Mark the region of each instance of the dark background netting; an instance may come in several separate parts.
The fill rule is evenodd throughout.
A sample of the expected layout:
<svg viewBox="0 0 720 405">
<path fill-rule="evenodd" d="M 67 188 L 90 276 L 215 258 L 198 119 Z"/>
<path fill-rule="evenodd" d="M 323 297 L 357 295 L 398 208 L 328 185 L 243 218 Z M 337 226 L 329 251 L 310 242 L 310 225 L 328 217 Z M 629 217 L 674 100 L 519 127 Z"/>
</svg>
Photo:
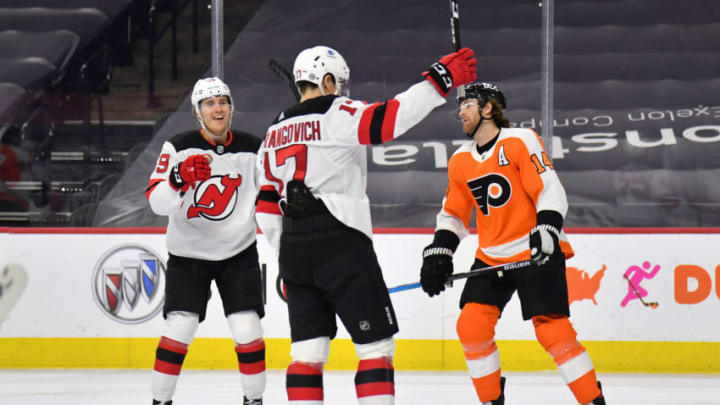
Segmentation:
<svg viewBox="0 0 720 405">
<path fill-rule="evenodd" d="M 720 1 L 696 0 L 682 5 L 670 0 L 555 1 L 555 90 L 554 163 L 569 196 L 570 208 L 565 224 L 572 227 L 647 226 L 720 226 L 720 104 L 717 100 L 720 93 Z M 342 53 L 351 68 L 351 97 L 371 101 L 389 99 L 420 79 L 420 73 L 440 56 L 451 51 L 448 26 L 449 14 L 447 1 L 407 0 L 376 2 L 306 0 L 301 2 L 267 0 L 225 53 L 225 80 L 232 88 L 236 111 L 232 126 L 262 137 L 274 115 L 294 102 L 286 86 L 266 66 L 271 57 L 290 67 L 296 54 L 304 48 L 320 44 L 332 46 Z M 447 103 L 398 140 L 382 146 L 368 148 L 369 191 L 374 227 L 433 227 L 446 185 L 446 160 L 464 138 L 454 117 L 454 103 Z M 536 1 L 465 1 L 461 6 L 462 42 L 477 51 L 479 80 L 497 82 L 508 99 L 507 113 L 513 124 L 542 130 L 540 118 L 540 80 L 541 10 Z M 189 99 L 160 126 L 153 139 L 100 204 L 93 226 L 142 226 L 165 225 L 165 218 L 152 214 L 143 195 L 162 143 L 174 134 L 197 126 L 190 112 Z"/>
</svg>

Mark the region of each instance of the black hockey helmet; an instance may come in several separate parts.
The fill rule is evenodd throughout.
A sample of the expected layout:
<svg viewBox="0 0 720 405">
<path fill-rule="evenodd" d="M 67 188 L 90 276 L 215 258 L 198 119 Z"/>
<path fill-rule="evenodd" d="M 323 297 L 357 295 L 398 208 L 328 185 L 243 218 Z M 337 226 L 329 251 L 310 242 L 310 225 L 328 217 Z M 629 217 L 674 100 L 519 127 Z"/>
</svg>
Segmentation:
<svg viewBox="0 0 720 405">
<path fill-rule="evenodd" d="M 497 86 L 488 82 L 474 82 L 464 86 L 465 92 L 464 97 L 458 97 L 457 101 L 459 105 L 463 100 L 474 98 L 478 99 L 479 104 L 482 108 L 491 98 L 495 99 L 501 104 L 504 110 L 507 108 L 506 100 L 503 94 Z"/>
</svg>

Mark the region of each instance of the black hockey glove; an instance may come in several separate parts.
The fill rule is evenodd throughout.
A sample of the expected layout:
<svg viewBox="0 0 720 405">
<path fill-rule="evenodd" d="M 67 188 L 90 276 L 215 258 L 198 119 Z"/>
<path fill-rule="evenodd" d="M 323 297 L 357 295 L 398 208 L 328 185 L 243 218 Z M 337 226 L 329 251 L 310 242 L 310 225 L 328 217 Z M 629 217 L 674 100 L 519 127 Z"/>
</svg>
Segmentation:
<svg viewBox="0 0 720 405">
<path fill-rule="evenodd" d="M 540 266 L 545 264 L 555 255 L 561 253 L 559 245 L 560 231 L 562 227 L 563 219 L 562 215 L 555 211 L 545 210 L 537 213 L 537 225 L 531 231 L 529 237 L 529 244 L 531 259 L 534 263 Z"/>
<path fill-rule="evenodd" d="M 319 200 L 315 197 L 305 183 L 299 180 L 293 180 L 288 182 L 286 191 L 287 197 L 287 202 L 281 201 L 280 204 L 284 214 L 292 218 L 304 218 L 313 214 L 318 208 L 320 204 Z"/>
<path fill-rule="evenodd" d="M 435 233 L 434 242 L 423 249 L 423 262 L 421 270 L 421 281 L 422 289 L 431 297 L 445 290 L 445 285 L 453 271 L 453 267 L 452 256 L 459 243 L 459 238 L 452 232 L 445 230 L 440 230 Z"/>
</svg>

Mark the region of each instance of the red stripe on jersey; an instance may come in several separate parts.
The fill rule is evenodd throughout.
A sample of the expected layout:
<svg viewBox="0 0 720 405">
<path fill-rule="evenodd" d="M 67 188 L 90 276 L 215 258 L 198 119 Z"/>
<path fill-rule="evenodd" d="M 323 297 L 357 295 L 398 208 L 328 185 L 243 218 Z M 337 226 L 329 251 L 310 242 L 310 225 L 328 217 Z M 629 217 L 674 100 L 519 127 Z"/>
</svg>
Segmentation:
<svg viewBox="0 0 720 405">
<path fill-rule="evenodd" d="M 154 365 L 154 370 L 164 374 L 175 375 L 179 375 L 183 364 L 175 364 L 163 361 L 163 360 L 156 359 Z"/>
<path fill-rule="evenodd" d="M 394 387 L 394 383 L 390 382 L 375 382 L 373 383 L 369 383 L 361 384 L 356 386 L 357 397 L 360 398 L 369 396 L 386 395 L 395 395 Z"/>
<path fill-rule="evenodd" d="M 265 360 L 254 363 L 238 363 L 239 367 L 239 371 L 243 374 L 248 375 L 252 375 L 261 373 L 266 371 L 266 364 Z"/>
<path fill-rule="evenodd" d="M 381 138 L 383 143 L 387 142 L 394 139 L 394 130 L 397 114 L 399 107 L 399 101 L 395 99 L 392 99 L 388 101 L 387 100 L 385 113 L 382 126 L 382 133 Z"/>
<path fill-rule="evenodd" d="M 264 185 L 260 187 L 260 191 L 266 191 L 278 193 L 275 187 L 271 185 Z"/>
<path fill-rule="evenodd" d="M 316 388 L 296 387 L 292 388 L 287 388 L 288 401 L 323 401 L 323 387 Z"/>
<path fill-rule="evenodd" d="M 282 215 L 282 212 L 279 207 L 277 203 L 270 202 L 261 200 L 258 200 L 256 207 L 256 212 L 264 213 L 269 214 Z"/>
<path fill-rule="evenodd" d="M 166 181 L 163 179 L 151 179 L 148 188 L 147 188 L 145 193 L 146 199 L 149 199 L 150 195 L 154 190 L 161 182 Z"/>
<path fill-rule="evenodd" d="M 393 369 L 392 362 L 386 356 L 381 358 L 377 358 L 371 359 L 361 360 L 358 365 L 358 371 L 364 371 L 372 369 Z"/>
<path fill-rule="evenodd" d="M 364 110 L 359 123 L 358 132 L 358 139 L 360 144 L 365 145 L 371 145 L 370 130 L 372 120 L 374 113 L 377 108 L 382 103 L 376 102 L 366 109 Z"/>
<path fill-rule="evenodd" d="M 281 199 L 275 187 L 271 185 L 264 185 L 260 187 L 260 188 L 257 200 L 256 201 L 256 212 L 269 213 L 267 214 L 283 215 L 278 205 L 278 201 Z"/>
</svg>

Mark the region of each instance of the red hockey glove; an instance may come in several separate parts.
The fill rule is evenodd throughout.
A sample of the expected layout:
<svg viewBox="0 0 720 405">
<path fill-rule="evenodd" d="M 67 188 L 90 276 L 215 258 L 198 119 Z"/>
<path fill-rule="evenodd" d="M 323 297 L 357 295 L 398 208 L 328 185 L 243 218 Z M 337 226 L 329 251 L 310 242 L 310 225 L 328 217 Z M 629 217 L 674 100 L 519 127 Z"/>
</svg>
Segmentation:
<svg viewBox="0 0 720 405">
<path fill-rule="evenodd" d="M 194 187 L 196 181 L 204 181 L 210 178 L 211 174 L 211 170 L 207 160 L 203 155 L 197 154 L 188 157 L 181 163 L 174 166 L 170 174 L 170 181 L 173 186 L 182 192 L 186 192 L 190 186 Z"/>
<path fill-rule="evenodd" d="M 452 88 L 472 82 L 477 78 L 476 69 L 477 59 L 474 58 L 474 52 L 468 48 L 463 48 L 458 51 L 445 56 L 435 63 L 426 71 L 421 74 L 438 90 L 438 92 L 445 98 Z"/>
</svg>

